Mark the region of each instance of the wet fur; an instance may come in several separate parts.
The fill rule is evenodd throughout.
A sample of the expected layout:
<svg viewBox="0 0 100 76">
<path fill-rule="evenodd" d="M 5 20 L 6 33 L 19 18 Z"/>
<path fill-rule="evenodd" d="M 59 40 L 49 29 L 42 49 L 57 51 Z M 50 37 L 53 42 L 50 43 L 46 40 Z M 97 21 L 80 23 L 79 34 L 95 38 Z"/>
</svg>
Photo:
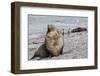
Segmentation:
<svg viewBox="0 0 100 76">
<path fill-rule="evenodd" d="M 49 57 L 49 53 L 46 49 L 46 47 L 44 43 L 43 45 L 41 45 L 35 53 L 33 57 L 32 56 L 31 60 L 35 58 L 35 57 L 39 57 L 38 61 L 39 60 L 47 57 Z"/>
</svg>

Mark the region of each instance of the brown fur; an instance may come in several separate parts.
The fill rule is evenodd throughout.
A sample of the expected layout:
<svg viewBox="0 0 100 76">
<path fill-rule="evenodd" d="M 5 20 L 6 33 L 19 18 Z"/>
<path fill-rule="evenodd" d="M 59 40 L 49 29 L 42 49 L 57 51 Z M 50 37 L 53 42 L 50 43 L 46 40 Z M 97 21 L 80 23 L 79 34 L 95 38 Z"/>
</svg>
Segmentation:
<svg viewBox="0 0 100 76">
<path fill-rule="evenodd" d="M 51 56 L 57 56 L 61 54 L 62 54 L 64 43 L 64 33 L 55 28 L 53 25 L 48 25 L 48 29 L 45 42 L 46 46 L 46 48 L 49 52 Z"/>
<path fill-rule="evenodd" d="M 52 25 L 48 25 L 48 29 L 45 40 L 45 43 L 39 47 L 39 48 L 35 53 L 33 57 L 30 59 L 34 59 L 35 57 L 39 57 L 39 60 L 43 58 L 45 58 L 51 56 L 57 56 L 61 54 L 62 54 L 63 50 L 64 42 L 64 37 L 63 39 L 64 35 L 64 32 L 62 32 L 57 29 Z"/>
</svg>

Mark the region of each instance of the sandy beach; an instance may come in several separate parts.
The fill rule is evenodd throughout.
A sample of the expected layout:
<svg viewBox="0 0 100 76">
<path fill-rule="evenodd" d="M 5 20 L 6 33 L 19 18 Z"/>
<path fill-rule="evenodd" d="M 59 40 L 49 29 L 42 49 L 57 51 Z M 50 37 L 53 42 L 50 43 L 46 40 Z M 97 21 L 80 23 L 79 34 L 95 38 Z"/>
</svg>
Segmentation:
<svg viewBox="0 0 100 76">
<path fill-rule="evenodd" d="M 51 60 L 54 59 L 52 60 L 61 59 L 74 59 L 87 58 L 88 54 L 87 56 L 88 52 L 87 49 L 88 51 L 88 43 L 87 45 L 88 40 L 87 31 L 83 31 L 85 32 L 79 32 L 67 34 L 64 34 L 64 43 L 63 54 L 56 57 L 50 57 L 42 59 L 42 60 L 46 59 L 44 60 Z M 40 38 L 35 38 L 37 39 L 33 38 L 31 41 L 33 41 L 29 43 L 29 61 L 31 57 L 32 58 L 33 55 L 34 57 L 35 50 L 36 52 L 40 45 L 42 45 L 44 42 L 44 38 L 46 37 L 42 37 Z M 36 60 L 39 58 L 36 58 L 32 60 Z"/>
</svg>

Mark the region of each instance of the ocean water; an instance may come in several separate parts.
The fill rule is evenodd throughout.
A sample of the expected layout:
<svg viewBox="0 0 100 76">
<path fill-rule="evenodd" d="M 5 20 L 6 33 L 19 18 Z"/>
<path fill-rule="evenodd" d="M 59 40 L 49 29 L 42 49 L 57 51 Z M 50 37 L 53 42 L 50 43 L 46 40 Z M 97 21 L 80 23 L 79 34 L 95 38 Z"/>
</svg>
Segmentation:
<svg viewBox="0 0 100 76">
<path fill-rule="evenodd" d="M 52 24 L 61 29 L 62 29 L 66 30 L 70 28 L 71 29 L 77 27 L 83 27 L 87 28 L 88 24 L 88 17 L 84 17 L 72 16 L 51 16 L 37 15 L 29 15 L 28 18 L 28 28 L 29 32 L 28 30 L 29 38 L 29 39 L 33 37 L 35 37 L 36 38 L 46 34 L 48 24 Z"/>
</svg>

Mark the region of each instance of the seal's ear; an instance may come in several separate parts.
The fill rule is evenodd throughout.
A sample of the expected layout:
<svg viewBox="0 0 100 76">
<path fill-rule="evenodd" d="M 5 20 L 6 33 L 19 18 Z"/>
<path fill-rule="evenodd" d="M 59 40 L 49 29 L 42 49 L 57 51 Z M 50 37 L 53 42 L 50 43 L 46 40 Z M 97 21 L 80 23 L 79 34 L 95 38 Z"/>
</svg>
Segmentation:
<svg viewBox="0 0 100 76">
<path fill-rule="evenodd" d="M 60 34 L 64 35 L 64 29 L 62 30 L 57 30 L 58 34 Z"/>
<path fill-rule="evenodd" d="M 48 28 L 47 33 L 48 33 L 54 30 L 55 29 L 53 25 L 49 25 L 48 23 Z"/>
<path fill-rule="evenodd" d="M 47 32 L 48 34 L 51 30 L 50 25 L 48 23 L 48 28 Z"/>
</svg>

